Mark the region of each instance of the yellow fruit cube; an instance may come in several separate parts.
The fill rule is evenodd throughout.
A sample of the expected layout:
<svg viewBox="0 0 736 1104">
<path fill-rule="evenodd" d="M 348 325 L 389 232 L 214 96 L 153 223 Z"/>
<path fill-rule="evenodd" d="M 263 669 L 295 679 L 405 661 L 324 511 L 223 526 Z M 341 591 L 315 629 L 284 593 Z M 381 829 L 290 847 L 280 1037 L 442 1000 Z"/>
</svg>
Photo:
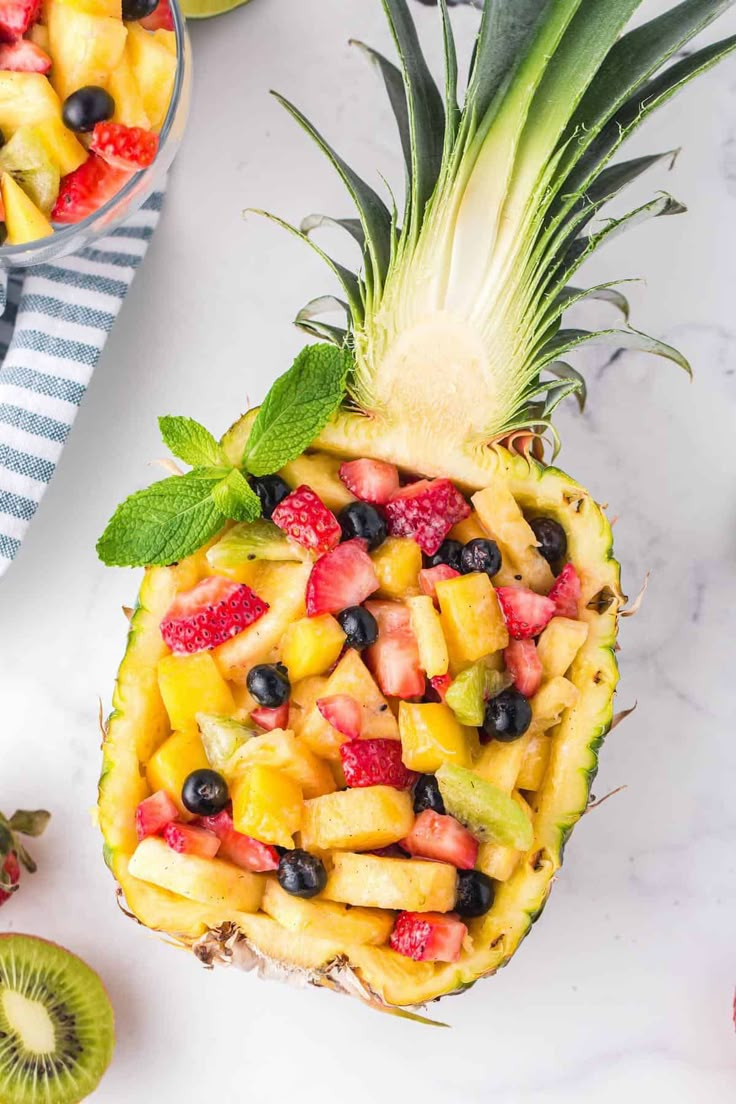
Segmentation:
<svg viewBox="0 0 736 1104">
<path fill-rule="evenodd" d="M 255 912 L 259 909 L 265 884 L 263 875 L 251 873 L 220 859 L 210 859 L 195 855 L 175 852 L 160 838 L 148 837 L 140 843 L 131 857 L 128 868 L 130 874 L 134 877 L 194 901 L 228 911 Z"/>
<path fill-rule="evenodd" d="M 551 737 L 541 732 L 533 732 L 528 742 L 516 784 L 519 789 L 529 791 L 537 791 L 542 786 L 549 761 L 551 750 Z"/>
<path fill-rule="evenodd" d="M 46 11 L 50 50 L 53 61 L 51 81 L 62 100 L 81 87 L 89 85 L 106 86 L 108 78 L 120 62 L 126 45 L 127 30 L 119 18 L 92 14 L 73 7 L 61 0 L 48 0 Z"/>
<path fill-rule="evenodd" d="M 336 787 L 332 773 L 327 762 L 321 760 L 291 731 L 278 729 L 249 739 L 238 749 L 228 762 L 225 771 L 228 778 L 237 776 L 250 766 L 258 764 L 267 766 L 282 772 L 299 784 L 305 798 L 314 798 L 334 791 Z"/>
<path fill-rule="evenodd" d="M 40 239 L 53 233 L 53 228 L 49 221 L 9 173 L 3 173 L 0 179 L 0 189 L 5 212 L 5 223 L 7 232 L 6 245 L 21 245 Z"/>
<path fill-rule="evenodd" d="M 49 50 L 49 39 L 48 30 L 46 26 L 40 23 L 35 23 L 29 29 L 26 34 L 26 38 L 30 40 L 41 49 L 48 54 Z"/>
<path fill-rule="evenodd" d="M 360 656 L 354 649 L 348 649 L 327 681 L 321 696 L 326 697 L 341 694 L 351 695 L 360 703 L 362 710 L 361 735 L 366 738 L 398 738 L 399 734 L 396 718 Z M 307 710 L 299 726 L 299 735 L 315 753 L 329 759 L 339 759 L 339 749 L 345 738 L 324 719 L 315 704 Z"/>
<path fill-rule="evenodd" d="M 282 661 L 288 669 L 292 684 L 308 677 L 321 675 L 329 669 L 339 657 L 346 639 L 345 633 L 335 618 L 329 614 L 323 614 L 312 618 L 304 618 L 291 624 L 287 629 L 282 640 Z"/>
<path fill-rule="evenodd" d="M 454 910 L 457 891 L 457 874 L 455 868 L 445 863 L 408 859 L 395 859 L 369 855 L 337 852 L 333 857 L 333 865 L 323 894 L 324 898 L 352 905 L 419 912 L 447 912 Z"/>
<path fill-rule="evenodd" d="M 437 582 L 436 589 L 441 611 L 441 622 L 452 665 L 460 667 L 506 647 L 509 641 L 509 635 L 503 615 L 493 587 L 487 575 L 482 573 L 473 573 Z"/>
<path fill-rule="evenodd" d="M 42 142 L 50 159 L 57 165 L 62 176 L 72 172 L 87 160 L 88 153 L 72 132 L 67 129 L 59 116 L 51 116 L 34 125 L 33 132 Z"/>
<path fill-rule="evenodd" d="M 515 871 L 524 852 L 512 847 L 494 843 L 487 841 L 480 844 L 476 863 L 476 867 L 493 879 L 502 882 L 508 880 Z M 523 811 L 532 824 L 534 816 L 533 811 L 520 793 L 514 791 L 511 796 L 516 803 Z"/>
<path fill-rule="evenodd" d="M 110 75 L 108 80 L 107 87 L 115 102 L 115 110 L 113 121 L 129 127 L 140 127 L 144 129 L 150 129 L 150 120 L 143 105 L 143 99 L 132 69 L 127 49 L 119 63 Z"/>
<path fill-rule="evenodd" d="M 294 847 L 293 835 L 301 828 L 304 806 L 301 786 L 286 774 L 271 767 L 258 764 L 247 768 L 235 782 L 231 790 L 234 827 L 238 831 L 266 843 L 285 847 L 290 849 Z"/>
<path fill-rule="evenodd" d="M 544 679 L 551 679 L 557 676 L 564 676 L 569 669 L 578 652 L 587 639 L 589 628 L 587 622 L 554 616 L 541 634 L 537 646 L 537 655 L 541 662 Z"/>
<path fill-rule="evenodd" d="M 236 708 L 231 690 L 221 675 L 210 652 L 205 651 L 189 655 L 167 655 L 158 662 L 158 677 L 159 689 L 173 729 L 197 729 L 196 713 L 204 713 L 228 716 L 232 715 Z"/>
<path fill-rule="evenodd" d="M 576 686 L 569 680 L 561 676 L 556 676 L 543 684 L 531 700 L 532 715 L 534 728 L 538 730 L 552 727 L 558 723 L 563 711 L 575 705 L 579 696 L 579 692 Z"/>
<path fill-rule="evenodd" d="M 482 748 L 474 769 L 483 779 L 491 783 L 505 793 L 510 794 L 516 785 L 531 735 L 531 729 L 518 739 L 506 743 L 495 739 Z"/>
<path fill-rule="evenodd" d="M 394 919 L 391 913 L 382 910 L 354 907 L 322 900 L 304 900 L 285 892 L 275 880 L 268 880 L 262 903 L 263 910 L 280 924 L 293 932 L 324 939 L 334 939 L 343 944 L 359 944 L 380 945 L 388 941 L 393 927 Z"/>
<path fill-rule="evenodd" d="M 421 667 L 429 678 L 446 674 L 449 666 L 449 655 L 439 615 L 434 606 L 432 598 L 426 595 L 408 597 L 405 602 L 409 608 L 412 629 L 417 641 Z"/>
<path fill-rule="evenodd" d="M 122 21 L 122 7 L 121 0 L 59 0 L 64 6 L 79 12 L 83 12 L 91 15 L 104 16 Z M 49 0 L 46 0 L 44 7 L 48 6 Z"/>
<path fill-rule="evenodd" d="M 481 524 L 476 513 L 473 512 L 466 518 L 457 523 L 449 532 L 448 537 L 450 539 L 456 540 L 462 544 L 465 544 L 474 539 L 484 539 L 488 537 L 488 534 Z"/>
<path fill-rule="evenodd" d="M 443 703 L 412 703 L 401 701 L 399 709 L 399 728 L 402 745 L 402 760 L 409 769 L 425 773 L 437 771 L 443 763 L 448 762 L 467 767 L 471 766 L 471 747 L 469 731 L 459 723 L 452 710 Z"/>
<path fill-rule="evenodd" d="M 37 123 L 52 116 L 60 117 L 61 105 L 58 97 L 46 76 L 36 73 L 0 71 L 0 128 L 7 139 L 22 125 Z"/>
<path fill-rule="evenodd" d="M 535 535 L 508 487 L 501 479 L 472 496 L 472 503 L 483 526 L 500 547 L 505 567 L 522 576 L 522 584 L 534 590 L 546 594 L 554 581 L 550 566 L 540 553 Z"/>
<path fill-rule="evenodd" d="M 337 513 L 356 498 L 351 493 L 339 477 L 340 460 L 321 453 L 305 453 L 288 463 L 278 474 L 293 488 L 306 484 L 315 492 L 327 508 Z"/>
<path fill-rule="evenodd" d="M 194 771 L 210 767 L 200 735 L 197 731 L 178 731 L 169 736 L 153 754 L 146 767 L 147 779 L 153 793 L 163 789 L 176 804 L 180 812 L 187 820 L 190 816 L 181 801 L 181 793 L 184 782 L 188 775 Z"/>
<path fill-rule="evenodd" d="M 399 538 L 389 537 L 371 556 L 379 584 L 378 596 L 393 599 L 399 599 L 419 594 L 418 574 L 422 567 L 422 554 L 418 544 L 409 538 Z"/>
<path fill-rule="evenodd" d="M 152 129 L 159 131 L 163 123 L 167 113 L 173 89 L 177 65 L 177 59 L 164 44 L 137 23 L 128 23 L 128 32 L 127 53 L 142 96 L 144 109 L 150 120 Z"/>
<path fill-rule="evenodd" d="M 373 786 L 344 790 L 306 801 L 302 830 L 302 845 L 308 850 L 328 851 L 334 848 L 359 851 L 385 847 L 402 839 L 412 830 L 414 815 L 411 798 L 408 793 L 400 791 L 390 786 Z"/>
<path fill-rule="evenodd" d="M 172 55 L 176 56 L 177 51 L 176 40 L 176 35 L 174 31 L 163 28 L 159 28 L 152 32 L 152 37 L 169 51 Z"/>
</svg>

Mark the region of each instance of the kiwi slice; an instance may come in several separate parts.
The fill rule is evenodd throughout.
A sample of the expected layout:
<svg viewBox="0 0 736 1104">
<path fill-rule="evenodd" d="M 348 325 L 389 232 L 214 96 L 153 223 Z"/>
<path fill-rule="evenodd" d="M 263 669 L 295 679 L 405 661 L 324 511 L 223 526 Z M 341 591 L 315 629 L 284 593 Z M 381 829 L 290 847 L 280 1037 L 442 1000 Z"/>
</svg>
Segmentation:
<svg viewBox="0 0 736 1104">
<path fill-rule="evenodd" d="M 18 934 L 2 934 L 0 938 L 0 1101 L 4 1104 L 75 1104 L 88 1096 L 98 1084 L 111 1059 L 114 1047 L 113 1011 L 107 994 L 97 974 L 79 958 L 57 945 L 35 937 Z"/>
<path fill-rule="evenodd" d="M 44 144 L 33 126 L 25 125 L 18 128 L 11 138 L 0 150 L 0 171 L 6 171 L 12 176 L 38 208 L 46 215 L 50 213 L 58 196 L 60 184 L 60 172 L 58 167 L 50 158 Z"/>
<path fill-rule="evenodd" d="M 209 564 L 215 571 L 219 568 L 235 568 L 245 563 L 259 560 L 289 562 L 306 561 L 309 557 L 307 550 L 290 540 L 280 528 L 267 519 L 259 519 L 252 522 L 240 523 L 231 528 L 218 542 L 209 549 L 206 555 Z"/>
<path fill-rule="evenodd" d="M 197 713 L 196 718 L 206 755 L 212 769 L 222 772 L 233 755 L 245 742 L 258 734 L 256 730 L 227 717 L 202 713 Z"/>
<path fill-rule="evenodd" d="M 506 793 L 471 770 L 445 762 L 435 774 L 447 813 L 453 816 L 468 828 L 478 839 L 524 851 L 531 847 L 533 840 L 533 829 L 529 818 L 520 806 Z"/>
</svg>

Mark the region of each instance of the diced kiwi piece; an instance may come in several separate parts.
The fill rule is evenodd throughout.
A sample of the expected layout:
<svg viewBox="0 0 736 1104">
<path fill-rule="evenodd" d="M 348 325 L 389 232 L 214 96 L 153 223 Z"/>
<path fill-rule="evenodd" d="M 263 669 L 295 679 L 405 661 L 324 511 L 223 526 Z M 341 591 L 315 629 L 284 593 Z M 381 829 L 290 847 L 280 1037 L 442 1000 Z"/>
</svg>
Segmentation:
<svg viewBox="0 0 736 1104">
<path fill-rule="evenodd" d="M 76 1104 L 93 1092 L 110 1062 L 114 1047 L 114 1026 L 113 1011 L 107 994 L 97 974 L 81 960 L 61 947 L 34 937 L 12 933 L 0 935 L 0 1100 L 7 1104 Z"/>
<path fill-rule="evenodd" d="M 50 158 L 45 145 L 32 125 L 25 125 L 18 128 L 11 138 L 0 150 L 0 171 L 6 171 L 12 176 L 38 208 L 46 215 L 50 213 L 58 197 L 60 182 L 60 169 Z"/>
<path fill-rule="evenodd" d="M 215 770 L 222 771 L 233 754 L 248 740 L 257 735 L 256 730 L 248 727 L 231 718 L 199 712 L 196 717 L 206 755 L 211 767 Z"/>
<path fill-rule="evenodd" d="M 486 702 L 507 687 L 510 683 L 509 677 L 504 673 L 491 669 L 481 660 L 460 673 L 454 680 L 446 693 L 446 702 L 454 712 L 459 722 L 464 725 L 479 727 L 483 722 Z"/>
<path fill-rule="evenodd" d="M 295 562 L 307 560 L 308 552 L 292 541 L 272 522 L 266 519 L 259 519 L 252 522 L 239 523 L 229 530 L 205 555 L 212 569 L 237 567 L 241 564 L 258 560 Z"/>
<path fill-rule="evenodd" d="M 473 771 L 453 764 L 445 763 L 437 772 L 436 776 L 447 813 L 453 816 L 463 824 L 479 839 L 525 851 L 531 847 L 533 839 L 533 829 L 529 818 L 516 802 L 499 788 L 483 779 Z"/>
</svg>

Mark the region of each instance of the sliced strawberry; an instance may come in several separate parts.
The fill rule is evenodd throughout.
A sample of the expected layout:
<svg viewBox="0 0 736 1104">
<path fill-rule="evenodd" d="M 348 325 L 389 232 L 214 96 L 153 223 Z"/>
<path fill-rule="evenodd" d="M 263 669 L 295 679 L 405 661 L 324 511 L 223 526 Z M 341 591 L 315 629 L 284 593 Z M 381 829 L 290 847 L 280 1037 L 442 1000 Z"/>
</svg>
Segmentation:
<svg viewBox="0 0 736 1104">
<path fill-rule="evenodd" d="M 378 589 L 379 583 L 374 567 L 363 541 L 356 539 L 341 544 L 332 551 L 320 557 L 313 567 L 307 583 L 306 594 L 306 606 L 309 617 L 325 613 L 337 613 L 351 606 L 360 605 L 367 597 Z"/>
<path fill-rule="evenodd" d="M 363 740 L 357 739 L 341 744 L 340 753 L 346 784 L 353 789 L 377 785 L 390 786 L 400 790 L 409 790 L 418 777 L 416 773 L 407 769 L 402 762 L 402 746 L 399 740 L 376 738 Z"/>
<path fill-rule="evenodd" d="M 211 858 L 217 854 L 220 848 L 220 840 L 211 832 L 195 825 L 186 825 L 172 822 L 163 829 L 163 837 L 170 848 L 177 852 Z"/>
<path fill-rule="evenodd" d="M 292 539 L 304 547 L 316 553 L 324 553 L 334 548 L 340 542 L 341 536 L 340 526 L 335 516 L 324 504 L 315 492 L 305 485 L 301 485 L 279 503 L 272 515 L 272 521 Z"/>
<path fill-rule="evenodd" d="M 340 479 L 359 500 L 384 506 L 399 489 L 399 474 L 395 465 L 381 461 L 366 459 L 360 459 L 342 464 L 339 470 Z"/>
<path fill-rule="evenodd" d="M 549 598 L 554 602 L 556 615 L 571 619 L 577 619 L 579 615 L 579 606 L 582 590 L 580 577 L 572 563 L 567 563 L 553 585 L 549 593 Z"/>
<path fill-rule="evenodd" d="M 21 870 L 16 851 L 12 850 L 5 855 L 4 860 L 0 866 L 0 870 L 3 874 L 3 878 L 0 882 L 0 905 L 8 901 L 13 894 L 18 889 L 21 874 Z"/>
<path fill-rule="evenodd" d="M 366 662 L 375 676 L 380 688 L 385 695 L 404 699 L 422 697 L 425 691 L 425 677 L 420 665 L 417 641 L 411 627 L 409 609 L 399 602 L 385 601 L 373 601 L 365 604 L 378 623 L 378 640 L 365 651 Z"/>
<path fill-rule="evenodd" d="M 173 16 L 170 7 L 169 0 L 159 0 L 158 4 L 152 13 L 139 21 L 141 25 L 151 32 L 160 29 L 172 31 L 174 28 Z"/>
<path fill-rule="evenodd" d="M 318 699 L 316 705 L 321 715 L 331 726 L 351 740 L 357 739 L 360 735 L 362 724 L 362 708 L 359 702 L 349 694 L 338 694 Z"/>
<path fill-rule="evenodd" d="M 241 632 L 260 618 L 270 608 L 249 587 L 218 576 L 213 576 L 202 581 L 189 590 L 178 594 L 161 623 L 161 633 L 167 645 L 174 653 L 192 653 L 214 648 Z"/>
<path fill-rule="evenodd" d="M 21 38 L 40 15 L 41 7 L 41 0 L 0 0 L 0 37 L 10 41 Z"/>
<path fill-rule="evenodd" d="M 432 567 L 420 570 L 418 577 L 420 588 L 423 594 L 430 596 L 437 605 L 436 582 L 447 580 L 458 576 L 459 572 L 447 564 L 442 563 Z"/>
<path fill-rule="evenodd" d="M 95 154 L 91 154 L 84 163 L 71 173 L 63 177 L 57 199 L 51 215 L 53 221 L 64 223 L 76 223 L 93 214 L 116 195 L 133 174 L 130 170 L 122 170 L 109 164 Z"/>
<path fill-rule="evenodd" d="M 536 636 L 544 629 L 555 613 L 555 601 L 538 594 L 527 587 L 496 587 L 496 593 L 502 609 L 509 633 L 516 640 L 526 639 Z"/>
<path fill-rule="evenodd" d="M 50 70 L 52 63 L 51 57 L 35 43 L 29 40 L 21 39 L 15 42 L 5 43 L 0 43 L 0 70 L 22 72 L 46 73 Z"/>
<path fill-rule="evenodd" d="M 225 810 L 213 817 L 199 818 L 201 827 L 215 834 L 221 843 L 218 856 L 246 870 L 253 872 L 262 872 L 276 870 L 279 864 L 279 855 L 275 848 L 236 831 L 234 827 L 231 812 Z"/>
<path fill-rule="evenodd" d="M 267 731 L 272 731 L 276 729 L 284 729 L 288 726 L 289 708 L 289 702 L 287 701 L 277 708 L 259 707 L 253 710 L 250 715 L 251 719 L 259 726 Z"/>
<path fill-rule="evenodd" d="M 171 797 L 165 791 L 160 790 L 145 799 L 138 805 L 135 815 L 135 825 L 139 841 L 149 836 L 159 835 L 168 824 L 177 819 L 179 812 Z"/>
<path fill-rule="evenodd" d="M 430 683 L 437 696 L 438 700 L 444 702 L 446 697 L 447 691 L 451 685 L 453 680 L 449 673 L 435 676 L 430 679 Z"/>
<path fill-rule="evenodd" d="M 158 135 L 140 127 L 129 127 L 115 122 L 100 122 L 95 125 L 89 149 L 104 159 L 107 163 L 120 169 L 141 170 L 151 165 L 157 154 L 159 142 Z"/>
<path fill-rule="evenodd" d="M 401 912 L 396 921 L 390 940 L 390 946 L 395 951 L 417 961 L 455 962 L 459 960 L 463 943 L 467 935 L 467 926 L 451 914 Z"/>
<path fill-rule="evenodd" d="M 538 690 L 542 681 L 542 665 L 538 655 L 535 642 L 531 639 L 513 639 L 504 651 L 504 662 L 515 688 L 528 698 L 532 697 Z"/>
<path fill-rule="evenodd" d="M 385 505 L 389 531 L 392 536 L 413 538 L 427 555 L 435 554 L 451 528 L 470 514 L 471 508 L 449 479 L 419 480 L 399 490 Z"/>
<path fill-rule="evenodd" d="M 440 814 L 431 809 L 426 809 L 417 816 L 410 834 L 401 841 L 401 846 L 413 856 L 445 862 L 463 870 L 470 870 L 475 867 L 479 845 L 475 837 L 452 816 Z"/>
</svg>

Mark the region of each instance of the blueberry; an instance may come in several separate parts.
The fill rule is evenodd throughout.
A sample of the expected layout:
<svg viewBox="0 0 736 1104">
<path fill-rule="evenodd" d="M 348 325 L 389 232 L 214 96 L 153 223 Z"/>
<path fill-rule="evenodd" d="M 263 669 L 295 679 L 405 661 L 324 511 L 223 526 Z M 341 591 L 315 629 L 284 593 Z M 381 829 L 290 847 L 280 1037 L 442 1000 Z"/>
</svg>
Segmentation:
<svg viewBox="0 0 736 1104">
<path fill-rule="evenodd" d="M 564 558 L 567 551 L 567 537 L 564 529 L 555 519 L 548 517 L 539 517 L 531 520 L 530 525 L 539 544 L 539 550 L 542 556 L 550 563 L 554 563 Z"/>
<path fill-rule="evenodd" d="M 253 667 L 248 673 L 246 681 L 248 691 L 260 706 L 268 708 L 277 708 L 285 703 L 289 698 L 291 691 L 291 686 L 286 667 L 282 664 L 260 664 Z"/>
<path fill-rule="evenodd" d="M 123 0 L 122 7 L 122 17 L 125 22 L 134 22 L 142 19 L 153 13 L 158 5 L 158 0 Z"/>
<path fill-rule="evenodd" d="M 421 774 L 415 784 L 413 791 L 413 805 L 414 811 L 417 815 L 426 810 L 430 809 L 439 814 L 444 815 L 446 811 L 443 799 L 435 776 L 431 774 Z"/>
<path fill-rule="evenodd" d="M 347 644 L 357 650 L 361 650 L 375 643 L 378 636 L 378 627 L 375 617 L 367 610 L 359 606 L 352 606 L 346 608 L 337 615 L 337 619 L 347 636 Z"/>
<path fill-rule="evenodd" d="M 482 872 L 473 870 L 458 870 L 458 886 L 455 910 L 461 917 L 470 918 L 482 916 L 490 910 L 494 900 L 494 888 L 491 879 Z"/>
<path fill-rule="evenodd" d="M 276 475 L 267 475 L 259 477 L 251 477 L 250 482 L 252 488 L 261 502 L 262 513 L 265 518 L 270 518 L 276 508 L 291 492 L 289 485 L 280 477 Z"/>
<path fill-rule="evenodd" d="M 66 98 L 62 106 L 62 115 L 63 121 L 67 128 L 78 133 L 91 132 L 97 123 L 111 119 L 115 111 L 115 102 L 111 95 L 102 87 L 91 85 L 83 87 L 72 93 Z"/>
<path fill-rule="evenodd" d="M 385 519 L 374 506 L 360 501 L 349 503 L 339 514 L 338 519 L 344 540 L 359 538 L 367 542 L 369 550 L 374 550 L 386 540 L 387 534 L 387 527 Z"/>
<path fill-rule="evenodd" d="M 458 540 L 446 539 L 440 546 L 438 550 L 434 555 L 426 557 L 426 565 L 429 567 L 445 564 L 457 571 L 461 573 L 461 558 L 463 546 Z"/>
<path fill-rule="evenodd" d="M 501 566 L 501 554 L 495 541 L 484 538 L 475 538 L 466 543 L 462 549 L 461 556 L 461 570 L 463 574 L 475 572 L 485 572 L 489 577 L 496 574 Z"/>
<path fill-rule="evenodd" d="M 215 816 L 224 810 L 229 801 L 228 787 L 224 778 L 218 772 L 208 769 L 200 769 L 189 774 L 184 782 L 181 796 L 182 802 L 187 810 L 193 814 L 204 817 Z"/>
<path fill-rule="evenodd" d="M 486 736 L 505 742 L 510 742 L 522 736 L 528 730 L 532 717 L 532 712 L 528 699 L 513 687 L 503 691 L 488 701 L 485 711 L 483 730 Z"/>
<path fill-rule="evenodd" d="M 281 888 L 291 895 L 303 898 L 311 898 L 321 892 L 325 887 L 327 880 L 327 874 L 324 865 L 320 859 L 304 850 L 297 849 L 288 851 L 280 857 L 277 877 Z"/>
</svg>

